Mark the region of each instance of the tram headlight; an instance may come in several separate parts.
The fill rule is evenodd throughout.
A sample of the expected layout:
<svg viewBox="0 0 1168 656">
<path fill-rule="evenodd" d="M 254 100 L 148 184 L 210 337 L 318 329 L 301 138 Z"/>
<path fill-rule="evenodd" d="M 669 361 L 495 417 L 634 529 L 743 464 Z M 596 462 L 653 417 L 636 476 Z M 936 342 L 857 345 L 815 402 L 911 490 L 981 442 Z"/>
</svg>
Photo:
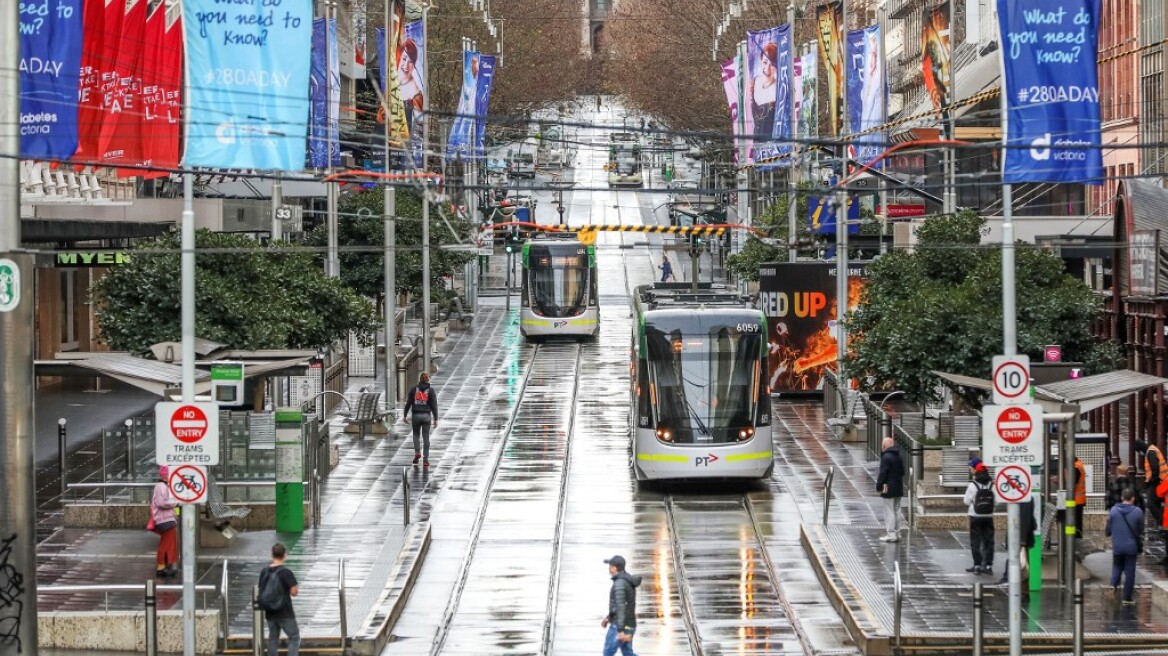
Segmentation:
<svg viewBox="0 0 1168 656">
<path fill-rule="evenodd" d="M 670 430 L 662 428 L 658 428 L 656 431 L 656 434 L 659 440 L 667 442 L 672 442 L 673 436 Z"/>
<path fill-rule="evenodd" d="M 748 427 L 741 429 L 738 434 L 739 441 L 744 441 L 749 439 L 753 436 L 754 432 L 753 427 Z"/>
</svg>

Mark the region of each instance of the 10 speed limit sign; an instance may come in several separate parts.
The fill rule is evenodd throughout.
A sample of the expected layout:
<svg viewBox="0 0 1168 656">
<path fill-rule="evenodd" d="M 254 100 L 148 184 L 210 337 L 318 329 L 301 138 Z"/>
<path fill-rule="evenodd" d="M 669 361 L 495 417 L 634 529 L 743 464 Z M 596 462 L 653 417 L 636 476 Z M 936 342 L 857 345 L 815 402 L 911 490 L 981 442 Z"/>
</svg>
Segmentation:
<svg viewBox="0 0 1168 656">
<path fill-rule="evenodd" d="M 1028 356 L 1021 355 L 1017 356 L 994 356 L 992 363 L 992 369 L 993 405 L 1021 405 L 1030 403 L 1030 362 Z"/>
</svg>

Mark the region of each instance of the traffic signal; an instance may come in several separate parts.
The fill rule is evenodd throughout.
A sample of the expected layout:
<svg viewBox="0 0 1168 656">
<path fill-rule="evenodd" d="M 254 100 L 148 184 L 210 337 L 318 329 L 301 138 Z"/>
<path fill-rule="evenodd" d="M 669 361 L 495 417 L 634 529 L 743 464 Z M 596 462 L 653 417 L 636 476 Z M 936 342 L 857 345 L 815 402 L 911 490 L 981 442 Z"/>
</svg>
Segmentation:
<svg viewBox="0 0 1168 656">
<path fill-rule="evenodd" d="M 507 234 L 504 244 L 506 253 L 511 254 L 518 253 L 522 247 L 523 241 L 519 234 L 513 230 Z"/>
</svg>

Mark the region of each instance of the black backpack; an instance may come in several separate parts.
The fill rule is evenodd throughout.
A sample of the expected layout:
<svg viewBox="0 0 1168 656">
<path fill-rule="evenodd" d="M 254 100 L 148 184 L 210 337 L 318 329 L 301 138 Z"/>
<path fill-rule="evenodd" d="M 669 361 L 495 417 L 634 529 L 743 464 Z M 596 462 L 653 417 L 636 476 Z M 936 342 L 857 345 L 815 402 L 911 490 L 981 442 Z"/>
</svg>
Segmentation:
<svg viewBox="0 0 1168 656">
<path fill-rule="evenodd" d="M 279 612 L 287 608 L 290 603 L 289 595 L 278 574 L 282 567 L 273 568 L 267 567 L 261 571 L 259 579 L 259 592 L 257 600 L 260 609 L 269 612 Z"/>
<path fill-rule="evenodd" d="M 974 512 L 979 515 L 990 515 L 994 513 L 995 500 L 991 485 L 983 486 L 975 482 L 975 485 L 977 489 L 973 505 Z"/>
</svg>

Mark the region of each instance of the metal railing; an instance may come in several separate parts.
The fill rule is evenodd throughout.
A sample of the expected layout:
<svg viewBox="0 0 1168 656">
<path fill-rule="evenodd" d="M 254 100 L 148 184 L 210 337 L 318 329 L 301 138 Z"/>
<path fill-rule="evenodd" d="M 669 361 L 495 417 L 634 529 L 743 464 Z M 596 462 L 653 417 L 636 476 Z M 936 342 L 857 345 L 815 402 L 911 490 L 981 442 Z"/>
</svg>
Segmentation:
<svg viewBox="0 0 1168 656">
<path fill-rule="evenodd" d="M 901 627 L 902 615 L 903 587 L 899 565 L 899 561 L 894 561 L 894 611 L 893 622 L 894 644 L 895 648 L 899 650 L 901 646 Z"/>
<path fill-rule="evenodd" d="M 972 656 L 984 656 L 984 600 L 983 585 L 980 581 L 973 584 L 973 602 L 974 606 L 972 646 Z"/>
<path fill-rule="evenodd" d="M 339 624 L 341 644 L 341 649 L 344 650 L 348 647 L 348 634 L 347 611 L 345 580 L 345 562 L 343 558 L 338 561 L 338 577 L 337 586 L 339 609 Z"/>
<path fill-rule="evenodd" d="M 829 512 L 832 495 L 832 488 L 836 469 L 833 464 L 829 469 L 824 481 L 824 499 L 822 513 L 822 523 L 825 527 L 828 523 Z"/>
</svg>

